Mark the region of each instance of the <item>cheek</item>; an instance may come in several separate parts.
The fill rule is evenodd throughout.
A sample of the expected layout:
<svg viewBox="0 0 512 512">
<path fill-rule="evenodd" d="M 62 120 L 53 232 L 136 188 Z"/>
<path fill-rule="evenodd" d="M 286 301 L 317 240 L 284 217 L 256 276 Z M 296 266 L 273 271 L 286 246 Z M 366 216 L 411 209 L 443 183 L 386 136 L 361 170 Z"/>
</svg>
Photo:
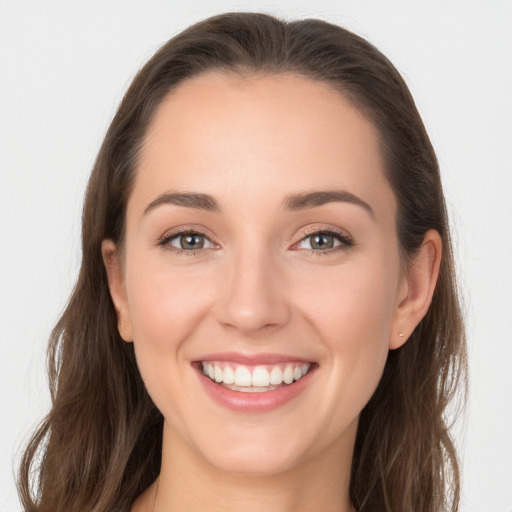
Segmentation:
<svg viewBox="0 0 512 512">
<path fill-rule="evenodd" d="M 396 283 L 398 274 L 396 270 L 390 271 L 384 262 L 374 261 L 367 264 L 358 263 L 357 268 L 348 265 L 344 268 L 330 273 L 328 278 L 303 281 L 298 296 L 305 296 L 306 287 L 309 291 L 307 303 L 303 302 L 302 309 L 308 317 L 309 324 L 314 326 L 324 346 L 324 367 L 330 376 L 326 383 L 326 394 L 340 398 L 335 401 L 322 404 L 328 409 L 325 414 L 332 418 L 333 430 L 337 422 L 344 421 L 340 414 L 345 414 L 347 419 L 356 417 L 369 400 L 379 382 L 388 354 L 390 328 L 394 311 Z M 328 287 L 323 289 L 317 285 L 321 282 L 329 283 Z"/>
<path fill-rule="evenodd" d="M 387 341 L 396 298 L 397 270 L 389 268 L 384 261 L 354 261 L 354 265 L 348 265 L 335 269 L 331 268 L 302 279 L 297 293 L 298 301 L 302 296 L 302 310 L 332 344 L 337 345 L 337 341 L 356 347 L 368 344 L 378 344 Z"/>
<path fill-rule="evenodd" d="M 160 411 L 174 422 L 182 423 L 182 419 L 175 414 L 176 408 L 183 408 L 183 384 L 189 376 L 186 371 L 188 367 L 184 362 L 187 343 L 210 309 L 211 296 L 202 277 L 193 272 L 173 269 L 159 261 L 142 260 L 138 261 L 134 256 L 131 262 L 127 262 L 126 282 L 136 358 L 140 372 L 149 394 Z"/>
<path fill-rule="evenodd" d="M 199 276 L 189 272 L 178 271 L 157 265 L 145 263 L 127 274 L 127 289 L 134 340 L 139 343 L 150 344 L 156 349 L 165 350 L 172 348 L 176 351 L 176 346 L 181 340 L 185 340 L 200 320 L 208 308 L 209 298 L 205 290 L 204 280 Z"/>
</svg>

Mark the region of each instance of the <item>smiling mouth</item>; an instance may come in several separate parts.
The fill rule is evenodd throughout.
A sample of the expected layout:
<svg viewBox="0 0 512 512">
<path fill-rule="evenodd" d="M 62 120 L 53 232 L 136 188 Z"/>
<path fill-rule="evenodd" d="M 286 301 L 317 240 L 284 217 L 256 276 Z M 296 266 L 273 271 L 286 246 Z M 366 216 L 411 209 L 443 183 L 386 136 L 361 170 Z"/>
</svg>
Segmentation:
<svg viewBox="0 0 512 512">
<path fill-rule="evenodd" d="M 261 393 L 271 391 L 291 385 L 305 376 L 312 369 L 312 363 L 293 362 L 268 365 L 261 365 L 251 366 L 222 361 L 201 361 L 202 373 L 212 381 L 230 390 L 248 393 Z"/>
</svg>

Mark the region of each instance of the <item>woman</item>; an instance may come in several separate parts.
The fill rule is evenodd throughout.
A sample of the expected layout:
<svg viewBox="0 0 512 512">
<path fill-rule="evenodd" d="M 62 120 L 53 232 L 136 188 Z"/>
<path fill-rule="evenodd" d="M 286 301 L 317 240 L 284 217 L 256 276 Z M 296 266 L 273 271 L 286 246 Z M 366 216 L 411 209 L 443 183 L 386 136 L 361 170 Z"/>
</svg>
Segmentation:
<svg viewBox="0 0 512 512">
<path fill-rule="evenodd" d="M 53 406 L 28 447 L 20 469 L 20 492 L 26 511 L 286 510 L 367 511 L 458 510 L 460 470 L 443 412 L 465 375 L 465 347 L 444 202 L 435 154 L 406 85 L 389 61 L 366 41 L 341 28 L 315 19 L 286 23 L 264 14 L 230 13 L 194 25 L 164 45 L 137 75 L 121 104 L 102 145 L 89 182 L 83 216 L 83 260 L 78 282 L 65 312 L 51 336 L 50 367 Z M 39 449 L 42 453 L 36 496 L 30 496 L 29 477 Z"/>
</svg>

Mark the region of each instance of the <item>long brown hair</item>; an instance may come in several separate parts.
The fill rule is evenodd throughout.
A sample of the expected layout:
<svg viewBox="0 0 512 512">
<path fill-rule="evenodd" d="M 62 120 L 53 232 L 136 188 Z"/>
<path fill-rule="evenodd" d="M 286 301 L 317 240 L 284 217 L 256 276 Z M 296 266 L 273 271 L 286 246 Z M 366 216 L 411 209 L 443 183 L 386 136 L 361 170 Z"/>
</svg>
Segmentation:
<svg viewBox="0 0 512 512">
<path fill-rule="evenodd" d="M 397 230 L 405 262 L 416 254 L 428 229 L 437 229 L 443 240 L 443 253 L 439 279 L 429 311 L 403 347 L 390 352 L 380 384 L 360 416 L 349 493 L 356 510 L 397 512 L 457 510 L 460 492 L 458 462 L 445 417 L 446 408 L 458 390 L 465 390 L 466 362 L 465 343 L 446 212 L 436 156 L 406 84 L 392 64 L 370 43 L 343 28 L 314 19 L 286 22 L 261 13 L 227 13 L 195 24 L 166 43 L 139 72 L 128 90 L 106 134 L 89 181 L 83 212 L 82 262 L 78 280 L 67 307 L 51 335 L 48 360 L 52 406 L 27 448 L 20 466 L 19 490 L 24 509 L 31 512 L 127 512 L 136 498 L 157 478 L 160 466 L 163 419 L 146 392 L 135 361 L 133 345 L 123 342 L 118 333 L 116 313 L 110 298 L 100 245 L 107 237 L 122 245 L 126 206 L 137 167 L 137 158 L 149 124 L 160 102 L 177 83 L 212 69 L 241 73 L 291 73 L 328 83 L 352 102 L 378 128 L 387 177 L 398 201 Z"/>
</svg>

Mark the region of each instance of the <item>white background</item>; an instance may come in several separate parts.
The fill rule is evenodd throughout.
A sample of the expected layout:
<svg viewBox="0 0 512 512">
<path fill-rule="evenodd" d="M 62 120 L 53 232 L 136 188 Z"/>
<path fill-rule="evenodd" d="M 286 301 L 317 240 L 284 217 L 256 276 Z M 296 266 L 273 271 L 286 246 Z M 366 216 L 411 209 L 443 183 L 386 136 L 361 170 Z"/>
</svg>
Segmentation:
<svg viewBox="0 0 512 512">
<path fill-rule="evenodd" d="M 13 474 L 23 443 L 49 405 L 45 371 L 45 348 L 48 335 L 68 297 L 78 270 L 81 202 L 88 173 L 114 110 L 136 71 L 164 41 L 192 23 L 210 15 L 229 10 L 262 10 L 289 18 L 319 17 L 342 25 L 368 38 L 394 62 L 409 84 L 438 154 L 455 236 L 457 256 L 465 302 L 470 350 L 471 390 L 466 420 L 456 431 L 463 461 L 464 512 L 512 512 L 512 4 L 510 0 L 351 1 L 303 0 L 246 2 L 210 1 L 96 1 L 0 0 L 0 421 L 0 512 L 19 510 Z"/>
</svg>

